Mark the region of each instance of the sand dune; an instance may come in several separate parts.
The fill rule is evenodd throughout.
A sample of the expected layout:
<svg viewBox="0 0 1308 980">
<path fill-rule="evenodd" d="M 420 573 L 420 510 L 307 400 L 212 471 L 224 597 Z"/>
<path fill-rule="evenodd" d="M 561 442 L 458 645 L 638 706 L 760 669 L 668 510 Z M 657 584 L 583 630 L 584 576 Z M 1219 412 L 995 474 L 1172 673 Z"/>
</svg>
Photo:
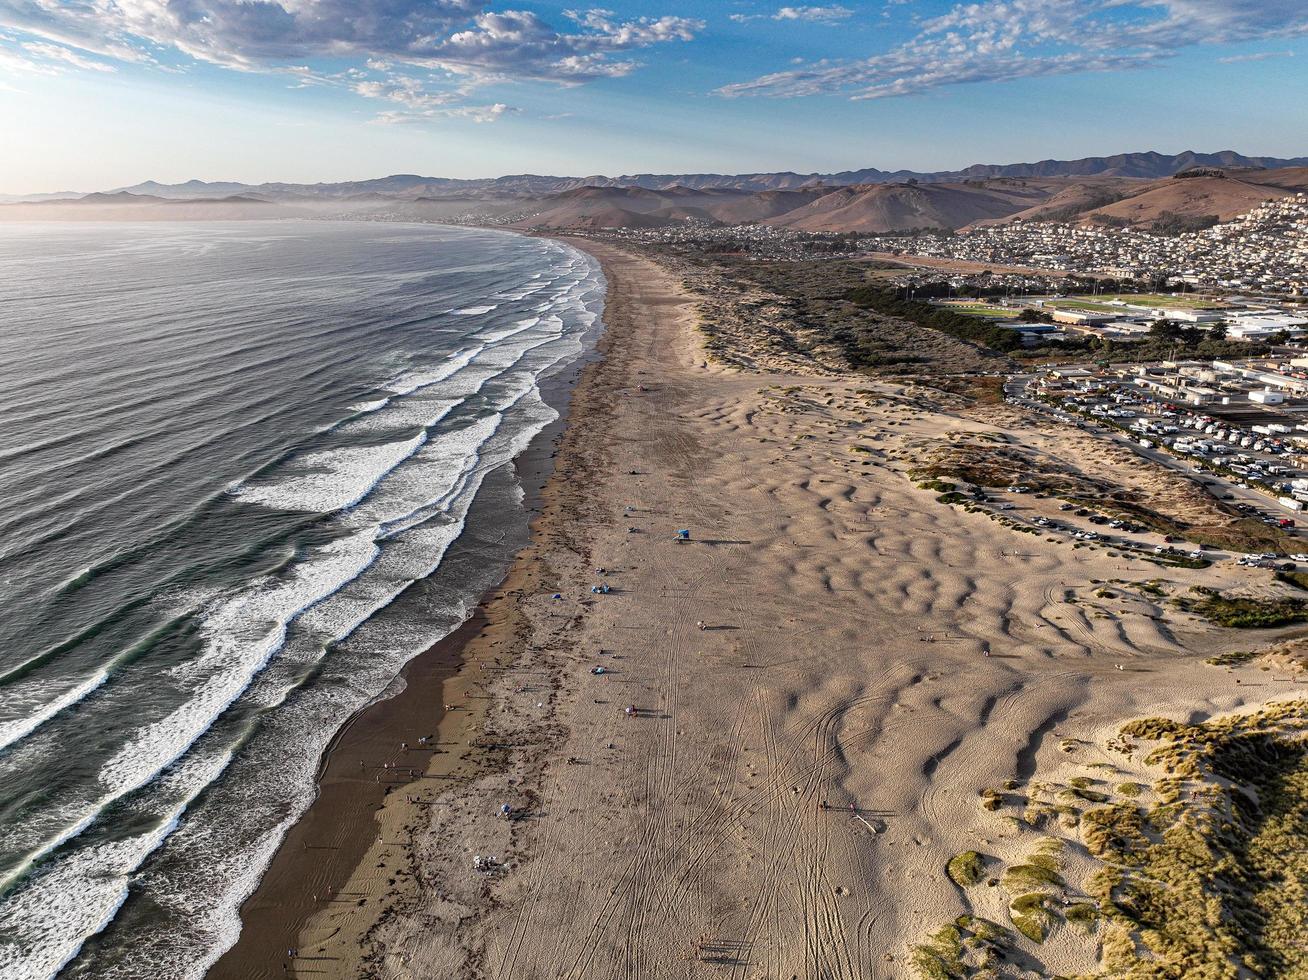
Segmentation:
<svg viewBox="0 0 1308 980">
<path fill-rule="evenodd" d="M 604 262 L 611 288 L 603 361 L 586 369 L 533 542 L 484 614 L 490 626 L 467 646 L 467 663 L 443 695 L 453 706 L 432 768 L 378 811 L 379 839 L 348 880 L 337 881 L 294 940 L 315 970 L 330 977 L 908 977 L 908 952 L 925 930 L 970 909 L 1004 922 L 998 890 L 964 897 L 943 873 L 950 856 L 969 847 L 1014 857 L 1029 843 L 1010 821 L 977 805 L 984 789 L 1077 763 L 1067 750 L 1142 712 L 1213 713 L 1282 691 L 1252 670 L 1241 688 L 1200 660 L 1233 640 L 1171 613 L 1146 593 L 1104 598 L 1095 582 L 1157 578 L 1156 565 L 1014 532 L 986 516 L 949 507 L 906 477 L 917 445 L 972 433 L 1028 435 L 1023 416 L 947 407 L 936 392 L 771 361 L 767 373 L 704 366 L 691 298 L 665 269 L 608 247 L 585 242 Z M 1090 969 L 1095 946 L 1059 937 L 1023 953 L 1036 976 Z M 1177 588 L 1216 581 L 1217 570 L 1171 570 Z M 503 866 L 489 875 L 472 869 L 473 854 L 494 855 Z M 524 815 L 513 822 L 496 816 L 504 802 Z"/>
</svg>

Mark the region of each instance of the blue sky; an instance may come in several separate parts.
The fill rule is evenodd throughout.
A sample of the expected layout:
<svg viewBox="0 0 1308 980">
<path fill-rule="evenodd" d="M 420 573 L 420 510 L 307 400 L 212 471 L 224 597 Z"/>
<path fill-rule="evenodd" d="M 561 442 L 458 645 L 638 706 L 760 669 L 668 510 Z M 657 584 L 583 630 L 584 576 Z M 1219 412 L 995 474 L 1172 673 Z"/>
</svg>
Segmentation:
<svg viewBox="0 0 1308 980">
<path fill-rule="evenodd" d="M 1308 156 L 1308 0 L 882 0 L 797 6 L 756 1 L 610 3 L 601 8 L 505 0 L 0 0 L 0 192 L 103 189 L 144 179 L 341 180 L 404 172 L 463 177 L 521 173 L 827 171 L 871 166 L 925 170 L 1139 150 L 1228 149 L 1261 155 Z"/>
</svg>

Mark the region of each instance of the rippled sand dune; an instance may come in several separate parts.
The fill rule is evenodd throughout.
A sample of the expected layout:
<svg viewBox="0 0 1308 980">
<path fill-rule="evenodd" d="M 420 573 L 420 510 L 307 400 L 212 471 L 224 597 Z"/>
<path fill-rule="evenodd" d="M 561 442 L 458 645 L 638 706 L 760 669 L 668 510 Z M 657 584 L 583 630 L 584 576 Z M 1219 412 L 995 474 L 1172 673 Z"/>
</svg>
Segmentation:
<svg viewBox="0 0 1308 980">
<path fill-rule="evenodd" d="M 443 694 L 454 706 L 437 766 L 379 812 L 381 840 L 338 892 L 360 900 L 325 902 L 297 940 L 304 963 L 331 976 L 888 978 L 910 976 L 909 951 L 925 932 L 967 910 L 1007 922 L 999 889 L 966 898 L 943 873 L 950 856 L 972 848 L 1014 858 L 1030 843 L 1009 818 L 981 807 L 982 791 L 1078 763 L 1077 751 L 1143 712 L 1200 717 L 1284 692 L 1287 686 L 1253 670 L 1242 687 L 1201 660 L 1233 640 L 1165 610 L 1149 595 L 1101 597 L 1095 582 L 1156 579 L 1156 565 L 1015 532 L 985 515 L 948 506 L 907 478 L 915 446 L 954 431 L 1023 434 L 1020 416 L 924 407 L 921 392 L 857 376 L 725 370 L 704 362 L 691 299 L 663 268 L 606 246 L 583 243 L 604 262 L 610 288 L 603 362 L 590 366 L 579 387 L 534 540 L 501 590 L 483 608 L 490 626 L 467 647 L 465 666 Z M 1058 935 L 1013 969 L 1042 975 L 1091 969 L 1095 946 Z M 1178 588 L 1214 582 L 1215 568 L 1167 572 Z M 494 855 L 498 870 L 475 872 L 473 855 Z M 498 817 L 507 802 L 523 819 Z"/>
</svg>

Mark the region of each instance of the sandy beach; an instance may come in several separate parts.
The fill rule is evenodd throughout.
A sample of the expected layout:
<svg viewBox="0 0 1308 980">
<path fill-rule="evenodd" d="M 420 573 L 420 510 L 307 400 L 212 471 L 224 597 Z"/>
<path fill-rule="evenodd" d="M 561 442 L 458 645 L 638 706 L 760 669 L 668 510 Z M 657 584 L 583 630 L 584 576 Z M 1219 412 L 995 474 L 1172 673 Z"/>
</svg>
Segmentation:
<svg viewBox="0 0 1308 980">
<path fill-rule="evenodd" d="M 911 945 L 963 911 L 1007 921 L 1000 888 L 963 894 L 943 872 L 951 856 L 970 849 L 1013 860 L 1036 839 L 1008 815 L 979 802 L 1008 781 L 1076 779 L 1107 764 L 1101 747 L 1124 721 L 1148 713 L 1195 719 L 1304 690 L 1284 673 L 1203 665 L 1237 641 L 1130 586 L 1159 578 L 1155 564 L 1017 532 L 988 516 L 941 503 L 907 474 L 936 448 L 972 438 L 1050 445 L 1063 438 L 1004 408 L 981 409 L 911 386 L 761 357 L 765 370 L 728 369 L 705 359 L 692 296 L 666 267 L 607 245 L 575 241 L 601 259 L 610 285 L 599 359 L 583 370 L 529 545 L 471 623 L 409 671 L 414 685 L 345 732 L 325 768 L 322 792 L 245 908 L 246 932 L 212 977 L 625 977 L 854 978 L 910 976 Z M 1071 973 L 1093 968 L 1095 948 L 1062 930 L 1017 970 Z M 1166 571 L 1174 589 L 1218 583 L 1216 568 Z"/>
</svg>

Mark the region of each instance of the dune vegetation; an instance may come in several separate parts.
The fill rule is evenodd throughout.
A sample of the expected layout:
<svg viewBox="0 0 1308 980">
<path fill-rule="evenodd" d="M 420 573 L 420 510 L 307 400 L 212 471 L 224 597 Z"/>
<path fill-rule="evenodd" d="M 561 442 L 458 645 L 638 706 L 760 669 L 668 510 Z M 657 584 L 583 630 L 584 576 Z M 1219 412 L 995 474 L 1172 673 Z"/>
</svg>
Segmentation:
<svg viewBox="0 0 1308 980">
<path fill-rule="evenodd" d="M 1308 700 L 1294 700 L 1192 724 L 1155 717 L 1125 724 L 1111 746 L 1142 764 L 1152 782 L 1117 779 L 1102 784 L 1082 775 L 1061 784 L 1033 780 L 1014 793 L 1021 817 L 1004 817 L 1014 826 L 1046 834 L 997 874 L 1005 893 L 1011 927 L 997 926 L 978 939 L 975 917 L 964 915 L 913 949 L 912 963 L 921 977 L 996 977 L 995 965 L 1023 952 L 1038 959 L 1040 947 L 1056 930 L 1066 929 L 1063 942 L 1079 944 L 1099 966 L 1081 977 L 1229 979 L 1252 976 L 1308 977 L 1308 773 Z M 980 854 L 966 852 L 949 861 L 948 876 L 961 886 L 965 868 L 981 878 Z M 1081 874 L 1069 875 L 1073 855 Z M 1066 801 L 1056 809 L 1047 799 Z"/>
</svg>

